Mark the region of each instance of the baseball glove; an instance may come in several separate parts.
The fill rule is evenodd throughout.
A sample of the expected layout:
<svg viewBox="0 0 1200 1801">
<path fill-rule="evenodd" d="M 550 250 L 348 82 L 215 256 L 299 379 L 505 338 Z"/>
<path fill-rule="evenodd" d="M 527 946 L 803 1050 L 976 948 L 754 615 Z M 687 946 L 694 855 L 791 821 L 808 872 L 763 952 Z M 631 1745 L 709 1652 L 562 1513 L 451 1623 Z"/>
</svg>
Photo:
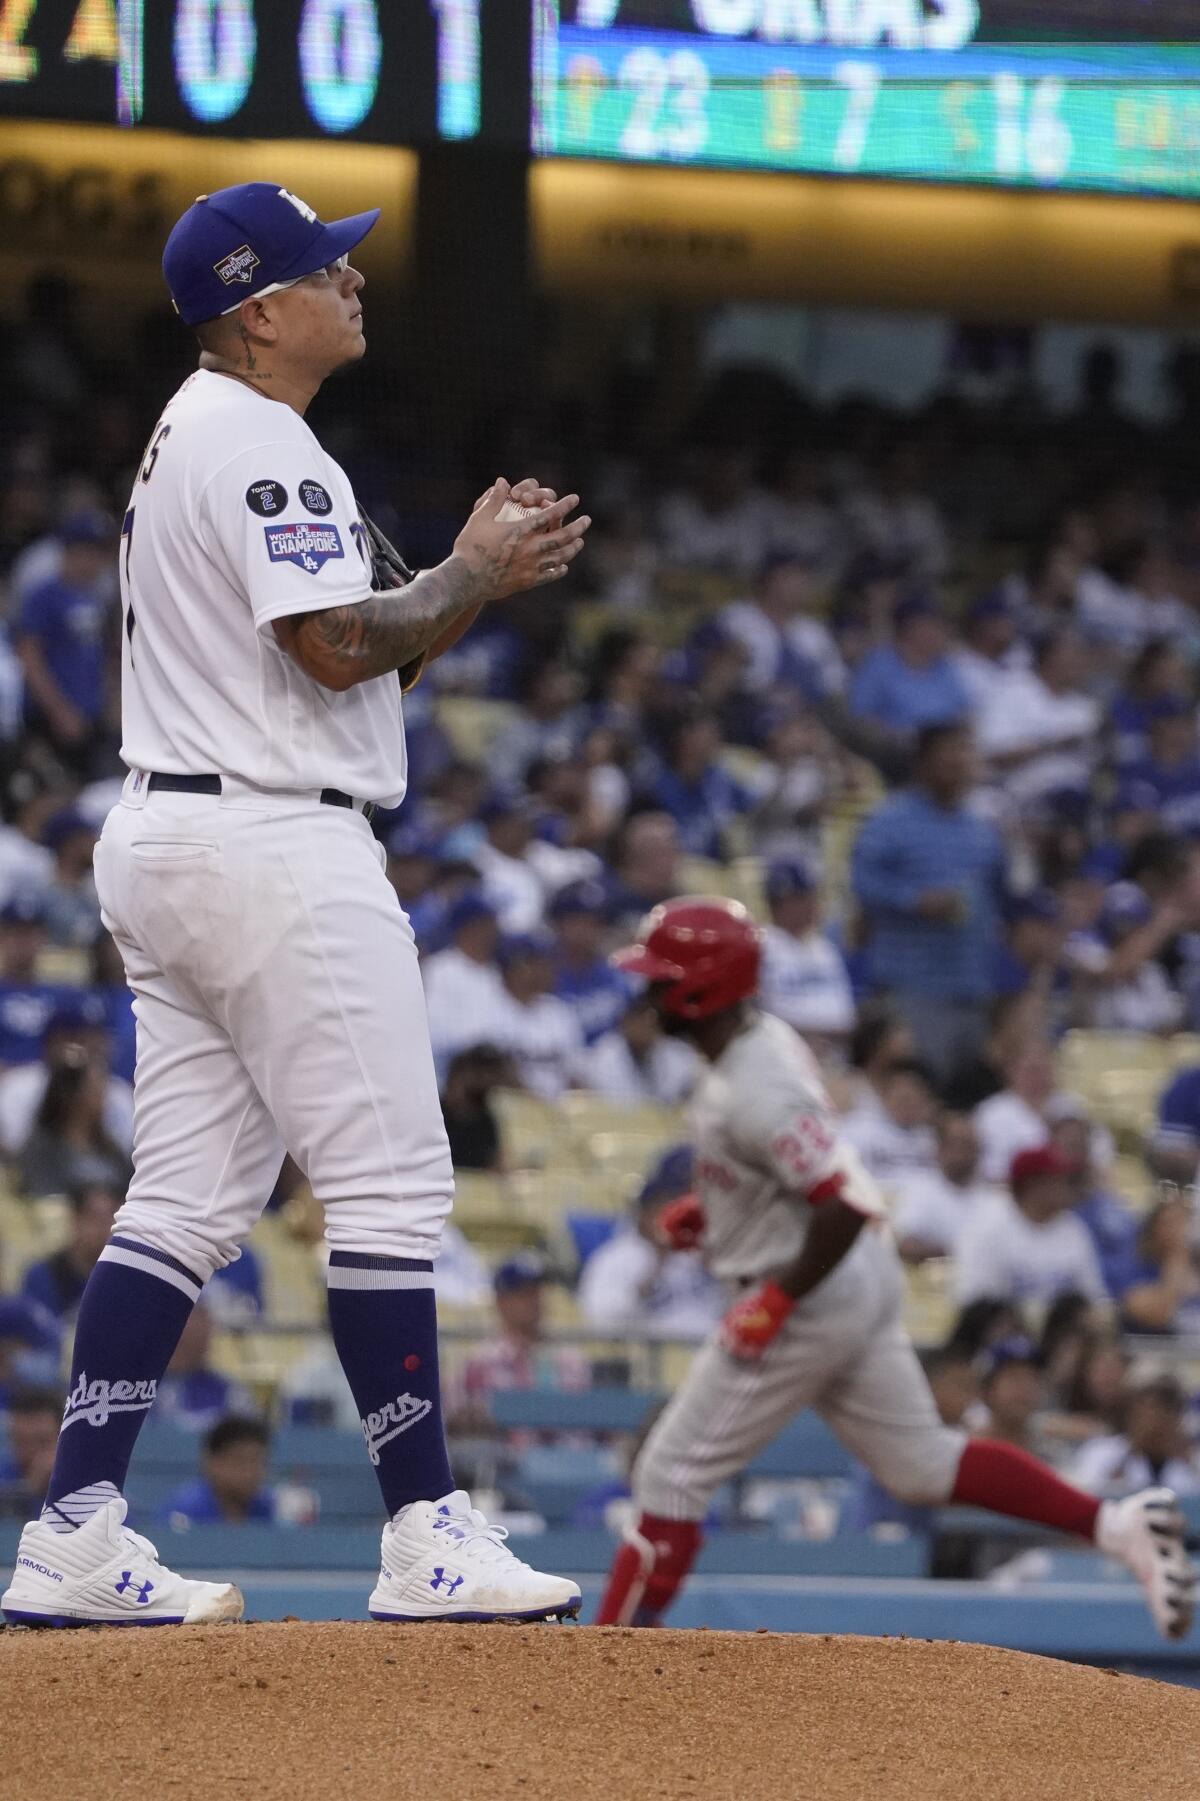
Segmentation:
<svg viewBox="0 0 1200 1801">
<path fill-rule="evenodd" d="M 414 578 L 414 572 L 410 570 L 396 548 L 366 512 L 360 508 L 360 517 L 372 573 L 371 586 L 373 592 L 381 592 L 407 586 Z M 424 670 L 425 652 L 397 670 L 402 692 L 408 692 L 415 684 Z"/>
</svg>

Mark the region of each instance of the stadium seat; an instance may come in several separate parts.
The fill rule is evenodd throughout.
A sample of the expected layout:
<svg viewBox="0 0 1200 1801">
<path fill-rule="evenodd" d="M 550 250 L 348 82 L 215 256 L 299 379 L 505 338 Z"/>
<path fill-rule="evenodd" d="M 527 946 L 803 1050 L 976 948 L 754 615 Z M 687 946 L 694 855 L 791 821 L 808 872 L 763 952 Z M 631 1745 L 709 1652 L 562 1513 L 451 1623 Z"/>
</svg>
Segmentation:
<svg viewBox="0 0 1200 1801">
<path fill-rule="evenodd" d="M 506 1430 L 613 1433 L 636 1432 L 650 1409 L 661 1403 L 662 1396 L 644 1390 L 599 1387 L 580 1392 L 546 1389 L 505 1391 L 494 1394 L 490 1402 L 492 1414 L 498 1426 Z"/>
<path fill-rule="evenodd" d="M 445 732 L 457 756 L 466 762 L 480 766 L 486 764 L 488 751 L 497 735 L 519 715 L 519 709 L 511 702 L 466 696 L 442 696 L 435 704 L 437 722 Z"/>
<path fill-rule="evenodd" d="M 680 869 L 679 889 L 681 893 L 700 895 L 722 895 L 727 891 L 725 886 L 729 872 L 728 865 L 698 856 L 686 856 L 681 860 Z"/>
<path fill-rule="evenodd" d="M 1175 1034 L 1167 1043 L 1170 1055 L 1170 1068 L 1172 1073 L 1183 1068 L 1200 1065 L 1200 1034 L 1189 1032 Z"/>
<path fill-rule="evenodd" d="M 507 1164 L 510 1169 L 544 1168 L 550 1162 L 570 1160 L 570 1139 L 563 1113 L 537 1097 L 517 1089 L 498 1089 L 492 1095 L 492 1103 L 497 1119 Z"/>
<path fill-rule="evenodd" d="M 511 1475 L 511 1485 L 551 1524 L 568 1523 L 579 1505 L 588 1495 L 612 1482 L 621 1472 L 611 1453 L 599 1447 L 534 1446 L 522 1455 Z"/>
<path fill-rule="evenodd" d="M 843 1478 L 851 1475 L 856 1467 L 853 1460 L 824 1422 L 816 1414 L 805 1412 L 792 1422 L 752 1460 L 745 1471 L 745 1479 L 780 1478 Z"/>
</svg>

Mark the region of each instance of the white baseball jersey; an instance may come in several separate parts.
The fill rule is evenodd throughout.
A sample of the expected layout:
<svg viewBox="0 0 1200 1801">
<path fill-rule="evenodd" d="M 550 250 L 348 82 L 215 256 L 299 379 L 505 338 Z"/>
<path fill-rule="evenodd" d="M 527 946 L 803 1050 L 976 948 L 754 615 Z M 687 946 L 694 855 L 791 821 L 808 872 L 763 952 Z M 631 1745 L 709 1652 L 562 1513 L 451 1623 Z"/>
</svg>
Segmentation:
<svg viewBox="0 0 1200 1801">
<path fill-rule="evenodd" d="M 292 663 L 275 640 L 271 621 L 317 609 L 365 601 L 371 587 L 351 483 L 297 412 L 227 376 L 204 370 L 191 374 L 164 410 L 137 478 L 123 525 L 120 564 L 124 621 L 122 689 L 124 761 L 132 768 L 182 774 L 226 773 L 268 789 L 292 792 L 337 788 L 355 797 L 398 806 L 406 789 L 406 757 L 398 680 L 392 673 L 337 693 L 324 688 Z"/>
<path fill-rule="evenodd" d="M 814 1058 L 790 1026 L 774 1016 L 761 1015 L 731 1043 L 703 1077 L 689 1110 L 696 1155 L 697 1190 L 706 1214 L 704 1248 L 709 1268 L 720 1278 L 759 1277 L 795 1259 L 802 1247 L 813 1212 L 806 1197 L 813 1187 L 839 1171 L 846 1177 L 843 1198 L 872 1219 L 885 1218 L 884 1200 L 853 1149 L 837 1136 L 835 1112 Z"/>
</svg>

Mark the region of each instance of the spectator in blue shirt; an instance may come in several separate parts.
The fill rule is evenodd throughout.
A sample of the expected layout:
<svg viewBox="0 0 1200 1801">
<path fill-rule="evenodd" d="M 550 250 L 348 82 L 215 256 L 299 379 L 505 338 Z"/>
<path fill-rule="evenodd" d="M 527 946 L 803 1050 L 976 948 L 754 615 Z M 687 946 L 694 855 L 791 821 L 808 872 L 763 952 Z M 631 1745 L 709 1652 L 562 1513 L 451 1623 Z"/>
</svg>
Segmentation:
<svg viewBox="0 0 1200 1801">
<path fill-rule="evenodd" d="M 948 652 L 948 630 L 943 616 L 932 596 L 915 592 L 901 601 L 894 613 L 894 641 L 869 651 L 853 674 L 849 695 L 851 712 L 870 721 L 899 738 L 907 739 L 927 726 L 960 720 L 968 714 L 970 702 L 966 687 Z"/>
<path fill-rule="evenodd" d="M 912 787 L 889 798 L 864 824 L 853 849 L 851 872 L 853 888 L 871 933 L 871 966 L 874 988 L 892 996 L 914 1035 L 923 1058 L 942 1075 L 977 1054 L 986 1034 L 994 963 L 1000 940 L 1000 914 L 1005 878 L 1004 847 L 997 831 L 965 806 L 973 775 L 972 743 L 963 726 L 927 726 L 918 739 Z"/>
<path fill-rule="evenodd" d="M 158 1387 L 154 1417 L 193 1431 L 204 1432 L 229 1413 L 252 1415 L 254 1411 L 249 1395 L 238 1385 L 209 1366 L 213 1322 L 209 1306 L 202 1298 L 193 1308 L 167 1370 Z"/>
<path fill-rule="evenodd" d="M 1197 750 L 1195 702 L 1180 696 L 1160 696 L 1146 708 L 1148 744 L 1146 755 L 1123 770 L 1125 780 L 1143 783 L 1153 792 L 1155 809 L 1167 830 L 1194 836 L 1200 835 L 1200 755 Z"/>
<path fill-rule="evenodd" d="M 439 833 L 402 818 L 386 835 L 387 874 L 408 917 L 421 952 L 427 954 L 443 947 L 445 940 L 445 923 L 449 900 L 447 894 L 436 884 L 442 865 Z"/>
<path fill-rule="evenodd" d="M 1195 1182 L 1200 1161 L 1200 1065 L 1178 1071 L 1159 1099 L 1157 1125 L 1147 1148 L 1147 1159 L 1153 1172 L 1162 1179 L 1184 1186 Z"/>
<path fill-rule="evenodd" d="M 1139 1256 L 1137 1249 L 1139 1222 L 1127 1205 L 1107 1188 L 1093 1164 L 1091 1122 L 1079 1112 L 1065 1110 L 1073 1105 L 1066 1096 L 1051 1102 L 1048 1111 L 1052 1118 L 1051 1141 L 1071 1162 L 1078 1173 L 1074 1179 L 1080 1197 L 1074 1210 L 1087 1229 L 1096 1248 L 1106 1288 L 1111 1296 L 1118 1297 L 1131 1285 Z"/>
<path fill-rule="evenodd" d="M 1040 888 L 1012 899 L 1005 910 L 1006 933 L 1004 942 L 999 946 L 993 972 L 994 989 L 997 994 L 1020 993 L 1032 985 L 1047 996 L 1055 986 L 1065 931 L 1060 903 L 1052 890 Z"/>
<path fill-rule="evenodd" d="M 85 948 L 93 944 L 101 928 L 100 909 L 94 882 L 93 855 L 98 833 L 88 818 L 74 806 L 68 806 L 53 814 L 43 827 L 43 841 L 54 857 L 54 872 L 45 893 L 46 928 L 53 943 L 63 947 Z"/>
<path fill-rule="evenodd" d="M 35 1303 L 24 1298 L 0 1296 L 0 1415 L 6 1410 L 15 1394 L 25 1387 L 54 1382 L 58 1375 L 60 1340 L 56 1321 Z"/>
<path fill-rule="evenodd" d="M 235 1524 L 276 1521 L 277 1497 L 266 1481 L 270 1437 L 264 1424 L 254 1418 L 231 1415 L 220 1419 L 205 1435 L 201 1460 L 201 1474 L 185 1483 L 170 1496 L 163 1509 L 163 1518 L 177 1529 L 197 1524 Z"/>
<path fill-rule="evenodd" d="M 128 986 L 120 953 L 110 934 L 103 928 L 91 947 L 91 994 L 103 1008 L 103 1018 L 109 1037 L 111 1073 L 129 1084 L 133 1083 L 136 1051 L 136 1025 L 133 1009 L 133 996 Z"/>
<path fill-rule="evenodd" d="M 616 1025 L 625 1012 L 631 992 L 628 978 L 612 968 L 603 952 L 609 896 L 601 882 L 588 880 L 567 884 L 551 901 L 546 914 L 557 944 L 554 992 L 572 1011 L 589 1046 Z"/>
<path fill-rule="evenodd" d="M 0 911 L 0 1064 L 11 1068 L 40 1061 L 46 1025 L 62 1005 L 66 992 L 62 986 L 37 980 L 37 963 L 46 942 L 46 906 L 44 896 L 33 891 L 16 894 Z"/>
<path fill-rule="evenodd" d="M 0 1517 L 27 1519 L 40 1511 L 51 1474 L 63 1411 L 63 1397 L 51 1387 L 30 1387 L 14 1391 L 8 1400 L 5 1443 L 0 1449 Z"/>
<path fill-rule="evenodd" d="M 1191 673 L 1186 659 L 1169 640 L 1158 638 L 1147 643 L 1129 667 L 1123 686 L 1113 699 L 1109 709 L 1109 721 L 1113 736 L 1113 748 L 1118 766 L 1137 762 L 1148 751 L 1147 734 L 1151 708 L 1163 697 L 1187 698 L 1191 687 Z"/>
<path fill-rule="evenodd" d="M 25 675 L 27 729 L 48 738 L 60 756 L 82 771 L 90 765 L 95 731 L 104 716 L 107 702 L 105 637 L 110 606 L 105 578 L 113 552 L 114 535 L 111 521 L 99 512 L 84 512 L 69 517 L 60 533 L 63 549 L 60 575 L 30 590 L 13 625 L 13 642 Z"/>
<path fill-rule="evenodd" d="M 643 915 L 657 904 L 681 892 L 680 833 L 672 815 L 654 806 L 631 809 L 614 834 L 609 854 L 608 899 L 610 921 L 616 933 L 635 926 Z"/>
<path fill-rule="evenodd" d="M 1193 1336 L 1200 1328 L 1200 1271 L 1191 1242 L 1191 1207 L 1179 1196 L 1162 1199 L 1141 1222 L 1136 1255 L 1131 1263 L 1121 1298 L 1122 1325 L 1128 1332 L 1150 1334 L 1186 1333 Z"/>
<path fill-rule="evenodd" d="M 59 1250 L 27 1267 L 21 1285 L 21 1296 L 44 1310 L 64 1325 L 74 1320 L 86 1283 L 111 1233 L 115 1214 L 124 1197 L 116 1188 L 97 1183 L 75 1185 L 67 1193 L 69 1212 L 67 1240 Z"/>
<path fill-rule="evenodd" d="M 649 797 L 675 820 L 683 849 L 692 855 L 719 860 L 726 854 L 725 833 L 732 820 L 751 806 L 753 799 L 717 760 L 721 742 L 714 715 L 700 711 L 673 720 L 666 730 L 663 768 L 649 786 Z"/>
</svg>

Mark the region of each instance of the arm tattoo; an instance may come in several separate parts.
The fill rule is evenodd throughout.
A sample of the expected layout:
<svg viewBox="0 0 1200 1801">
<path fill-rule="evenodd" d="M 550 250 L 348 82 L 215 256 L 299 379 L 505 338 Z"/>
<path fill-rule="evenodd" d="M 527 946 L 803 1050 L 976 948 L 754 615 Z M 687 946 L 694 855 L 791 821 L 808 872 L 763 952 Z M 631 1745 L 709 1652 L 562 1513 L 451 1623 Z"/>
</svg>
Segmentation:
<svg viewBox="0 0 1200 1801">
<path fill-rule="evenodd" d="M 306 639 L 321 664 L 332 666 L 354 683 L 395 671 L 419 658 L 457 616 L 480 601 L 480 583 L 460 557 L 452 556 L 436 568 L 420 573 L 408 586 L 368 594 L 363 601 L 306 614 L 297 624 L 297 636 Z"/>
</svg>

